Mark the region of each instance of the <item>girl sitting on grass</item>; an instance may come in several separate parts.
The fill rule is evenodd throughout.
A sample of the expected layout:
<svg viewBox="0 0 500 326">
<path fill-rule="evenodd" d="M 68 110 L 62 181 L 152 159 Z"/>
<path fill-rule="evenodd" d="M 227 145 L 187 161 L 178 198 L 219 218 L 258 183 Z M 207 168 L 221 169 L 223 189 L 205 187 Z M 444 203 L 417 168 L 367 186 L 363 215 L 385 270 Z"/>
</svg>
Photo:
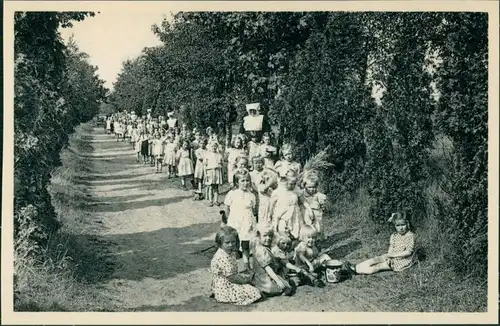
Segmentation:
<svg viewBox="0 0 500 326">
<path fill-rule="evenodd" d="M 395 228 L 395 232 L 391 235 L 389 248 L 387 253 L 364 261 L 354 266 L 350 266 L 353 272 L 357 274 L 373 274 L 382 271 L 391 271 L 399 272 L 411 267 L 414 261 L 415 235 L 414 233 L 410 231 L 409 222 L 404 213 L 398 212 L 392 214 L 388 222 L 392 222 Z"/>
<path fill-rule="evenodd" d="M 250 284 L 253 277 L 253 273 L 249 275 L 238 273 L 238 269 L 237 256 L 239 248 L 239 239 L 237 231 L 233 228 L 229 226 L 223 226 L 217 233 L 215 239 L 218 249 L 211 262 L 212 284 L 212 289 L 213 295 L 216 301 L 224 303 L 231 303 L 237 305 L 248 305 L 258 300 L 262 297 L 260 291 L 255 287 Z"/>
</svg>

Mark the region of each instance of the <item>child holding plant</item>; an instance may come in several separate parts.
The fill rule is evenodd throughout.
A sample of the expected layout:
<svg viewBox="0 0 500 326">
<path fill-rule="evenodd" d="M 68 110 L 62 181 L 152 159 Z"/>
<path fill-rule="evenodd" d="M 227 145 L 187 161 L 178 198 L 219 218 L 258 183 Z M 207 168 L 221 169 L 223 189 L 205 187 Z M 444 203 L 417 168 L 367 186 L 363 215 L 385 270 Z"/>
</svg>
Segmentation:
<svg viewBox="0 0 500 326">
<path fill-rule="evenodd" d="M 315 171 L 309 171 L 304 174 L 301 187 L 302 188 L 301 197 L 304 203 L 303 208 L 304 223 L 314 227 L 318 233 L 319 240 L 324 240 L 324 235 L 322 229 L 322 218 L 327 205 L 327 199 L 326 195 L 318 191 L 319 179 L 319 174 Z"/>
</svg>

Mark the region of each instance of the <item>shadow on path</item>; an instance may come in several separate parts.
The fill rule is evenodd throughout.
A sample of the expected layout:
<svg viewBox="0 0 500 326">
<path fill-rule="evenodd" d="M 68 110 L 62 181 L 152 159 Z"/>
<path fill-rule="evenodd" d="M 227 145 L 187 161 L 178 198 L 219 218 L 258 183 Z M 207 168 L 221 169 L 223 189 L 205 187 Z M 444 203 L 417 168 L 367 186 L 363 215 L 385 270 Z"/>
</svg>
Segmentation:
<svg viewBox="0 0 500 326">
<path fill-rule="evenodd" d="M 173 203 L 181 201 L 192 196 L 188 195 L 185 196 L 171 197 L 165 198 L 151 199 L 140 201 L 125 202 L 107 203 L 97 203 L 88 207 L 87 211 L 98 212 L 122 212 L 128 210 L 137 210 L 146 208 L 151 207 L 159 207 L 166 206 Z"/>
<path fill-rule="evenodd" d="M 112 257 L 117 265 L 113 278 L 139 281 L 145 278 L 164 279 L 170 278 L 178 274 L 183 274 L 199 269 L 201 265 L 209 267 L 211 258 L 192 254 L 193 252 L 207 247 L 207 243 L 195 244 L 181 244 L 193 240 L 207 237 L 215 233 L 219 223 L 201 223 L 179 228 L 165 228 L 150 232 L 141 232 L 132 234 L 106 235 L 102 237 L 103 241 L 114 246 Z"/>
</svg>

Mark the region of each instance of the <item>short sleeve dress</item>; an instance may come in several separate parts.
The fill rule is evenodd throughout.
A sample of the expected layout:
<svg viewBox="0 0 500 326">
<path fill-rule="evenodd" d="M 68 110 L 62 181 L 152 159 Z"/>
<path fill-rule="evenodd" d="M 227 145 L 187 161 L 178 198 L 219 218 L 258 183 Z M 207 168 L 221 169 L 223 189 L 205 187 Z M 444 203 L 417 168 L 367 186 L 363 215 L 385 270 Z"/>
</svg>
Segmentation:
<svg viewBox="0 0 500 326">
<path fill-rule="evenodd" d="M 153 154 L 156 159 L 159 159 L 162 155 L 163 157 L 163 140 L 161 139 L 154 139 L 153 142 Z"/>
<path fill-rule="evenodd" d="M 394 254 L 409 250 L 412 252 L 414 251 L 415 243 L 415 233 L 409 231 L 402 235 L 398 233 L 393 233 L 390 238 L 390 244 L 388 252 L 390 254 Z M 402 258 L 392 258 L 389 260 L 389 264 L 393 271 L 402 271 L 408 268 L 413 264 L 414 260 L 414 256 L 412 254 L 411 256 Z"/>
<path fill-rule="evenodd" d="M 321 238 L 323 238 L 322 225 L 323 212 L 326 202 L 327 198 L 325 194 L 319 192 L 309 197 L 306 192 L 302 192 L 302 197 L 304 201 L 308 203 L 311 209 L 311 211 L 303 209 L 303 215 L 305 224 L 313 226 L 319 233 Z"/>
<path fill-rule="evenodd" d="M 164 163 L 167 165 L 176 166 L 176 144 L 173 142 L 167 142 L 164 147 L 164 155 L 165 153 Z"/>
<path fill-rule="evenodd" d="M 228 178 L 228 182 L 231 183 L 233 182 L 233 179 L 236 161 L 239 157 L 247 157 L 247 155 L 244 149 L 230 148 L 226 151 L 228 152 L 228 156 L 227 161 L 228 161 L 227 170 Z"/>
<path fill-rule="evenodd" d="M 271 248 L 271 252 L 276 259 L 280 260 L 280 264 L 279 269 L 280 267 L 279 274 L 280 274 L 286 275 L 288 272 L 288 268 L 287 270 L 286 265 L 288 262 L 292 262 L 294 254 L 293 252 L 288 253 L 284 251 L 276 245 L 275 245 Z"/>
<path fill-rule="evenodd" d="M 178 176 L 185 176 L 192 175 L 194 172 L 193 165 L 190 156 L 190 151 L 187 149 L 180 149 L 177 153 L 178 164 L 177 166 L 178 172 Z"/>
<path fill-rule="evenodd" d="M 301 254 L 308 260 L 310 261 L 315 268 L 319 265 L 317 261 L 315 260 L 318 258 L 319 254 L 319 250 L 315 247 L 309 248 L 304 242 L 300 242 L 295 249 L 295 256 L 296 266 L 301 268 L 308 269 L 308 267 L 306 263 L 305 263 L 300 259 L 297 257 Z"/>
<path fill-rule="evenodd" d="M 250 241 L 252 237 L 252 231 L 256 224 L 256 220 L 253 211 L 256 204 L 256 197 L 252 192 L 239 189 L 235 189 L 228 192 L 225 198 L 224 204 L 230 207 L 227 225 L 232 227 L 237 230 L 240 241 Z"/>
<path fill-rule="evenodd" d="M 298 196 L 294 191 L 290 191 L 281 187 L 274 191 L 271 196 L 273 197 L 277 197 L 276 204 L 273 211 L 270 212 L 272 217 L 271 221 L 274 227 L 280 234 L 285 235 L 285 231 L 287 227 L 296 239 L 299 237 L 300 229 L 303 223 L 302 211 L 299 205 L 299 200 Z"/>
<path fill-rule="evenodd" d="M 231 303 L 237 305 L 247 305 L 253 303 L 261 298 L 261 294 L 257 288 L 249 284 L 235 284 L 230 282 L 227 278 L 230 275 L 236 274 L 238 271 L 238 266 L 236 257 L 230 255 L 221 249 L 218 249 L 211 261 L 212 285 L 212 289 L 216 301 L 224 303 Z"/>
<path fill-rule="evenodd" d="M 252 262 L 251 265 L 255 274 L 252 283 L 258 289 L 267 296 L 273 296 L 282 294 L 283 290 L 271 278 L 267 273 L 265 269 L 268 265 L 278 276 L 284 277 L 283 270 L 280 259 L 276 258 L 272 253 L 271 248 L 265 247 L 258 243 L 255 247 L 253 254 L 251 258 Z"/>
<path fill-rule="evenodd" d="M 200 147 L 196 149 L 195 154 L 196 163 L 195 164 L 194 178 L 198 179 L 203 180 L 204 174 L 203 160 L 203 156 L 205 152 L 205 150 Z"/>
<path fill-rule="evenodd" d="M 272 158 L 272 155 L 276 152 L 276 148 L 270 145 L 261 144 L 259 148 L 259 152 L 260 156 L 262 156 L 264 160 L 264 166 L 267 168 L 274 168 L 274 164 L 275 164 Z"/>
<path fill-rule="evenodd" d="M 222 170 L 221 172 L 222 158 L 222 154 L 206 151 L 204 155 L 205 177 L 205 185 L 219 185 L 223 183 Z"/>
</svg>

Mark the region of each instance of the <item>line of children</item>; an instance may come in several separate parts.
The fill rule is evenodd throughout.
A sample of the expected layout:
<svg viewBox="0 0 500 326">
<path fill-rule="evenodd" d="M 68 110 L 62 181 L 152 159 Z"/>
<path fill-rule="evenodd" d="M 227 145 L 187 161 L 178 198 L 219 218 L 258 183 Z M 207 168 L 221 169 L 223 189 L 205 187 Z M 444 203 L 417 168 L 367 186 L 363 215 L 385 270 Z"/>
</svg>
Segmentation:
<svg viewBox="0 0 500 326">
<path fill-rule="evenodd" d="M 181 179 L 182 186 L 185 190 L 187 179 L 195 178 L 197 194 L 202 194 L 204 185 L 206 192 L 205 196 L 210 206 L 219 205 L 219 188 L 223 183 L 224 152 L 228 167 L 228 181 L 233 186 L 226 196 L 224 202 L 228 224 L 217 233 L 216 243 L 219 248 L 211 262 L 211 270 L 213 275 L 212 290 L 217 301 L 243 305 L 252 303 L 269 296 L 293 294 L 298 286 L 306 284 L 321 287 L 325 285 L 322 279 L 326 266 L 342 266 L 354 274 L 371 274 L 385 270 L 402 271 L 412 266 L 415 236 L 409 229 L 409 224 L 404 214 L 396 213 L 390 218 L 397 232 L 391 235 L 388 253 L 356 264 L 334 259 L 317 248 L 316 241 L 324 237 L 322 221 L 327 204 L 327 197 L 318 191 L 319 181 L 318 171 L 304 167 L 294 159 L 292 146 L 286 144 L 282 148 L 282 158 L 274 164 L 276 148 L 272 146 L 268 134 L 263 135 L 262 144 L 257 144 L 255 137 L 247 142 L 244 136 L 235 136 L 230 147 L 223 151 L 212 128 L 206 128 L 206 139 L 195 129 L 191 134 L 184 124 L 179 133 L 165 131 L 160 123 L 155 123 L 151 118 L 145 121 L 139 118 L 129 125 L 118 120 L 116 126 L 126 129 L 125 134 L 129 137 L 137 154 L 137 160 L 156 165 L 157 174 L 162 172 L 162 166 L 166 164 L 168 177 L 177 174 Z M 239 273 L 235 255 L 241 248 L 245 273 Z M 108 132 L 111 123 L 106 124 Z"/>
</svg>

